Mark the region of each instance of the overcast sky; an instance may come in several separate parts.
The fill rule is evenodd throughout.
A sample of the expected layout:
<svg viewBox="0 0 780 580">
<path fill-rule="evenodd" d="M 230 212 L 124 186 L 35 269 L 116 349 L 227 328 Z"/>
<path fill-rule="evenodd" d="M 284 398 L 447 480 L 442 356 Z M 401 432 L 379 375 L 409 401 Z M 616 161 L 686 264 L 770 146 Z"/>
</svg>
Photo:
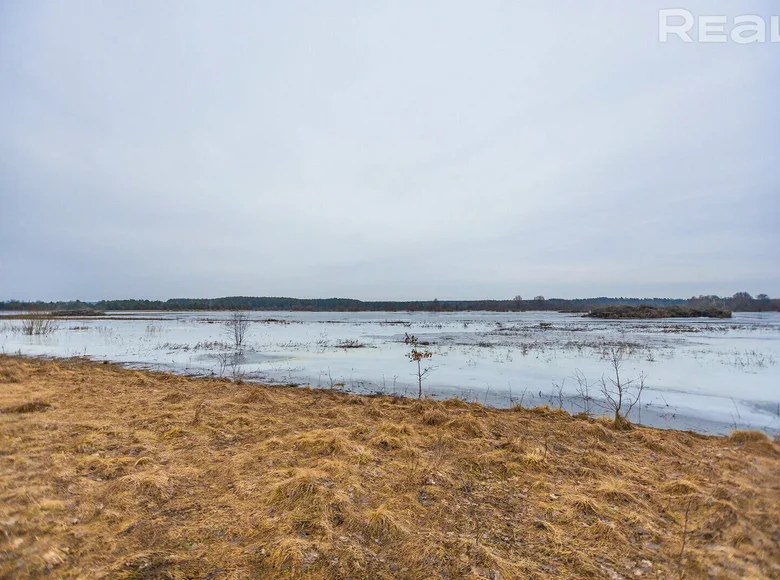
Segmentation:
<svg viewBox="0 0 780 580">
<path fill-rule="evenodd" d="M 367 299 L 463 299 L 527 297 L 729 295 L 741 290 L 780 296 L 780 44 L 658 43 L 658 8 L 683 6 L 698 15 L 780 14 L 771 2 L 398 1 L 308 2 L 35 2 L 0 0 L 0 299 L 64 299 L 206 297 L 232 295 L 337 296 Z"/>
</svg>

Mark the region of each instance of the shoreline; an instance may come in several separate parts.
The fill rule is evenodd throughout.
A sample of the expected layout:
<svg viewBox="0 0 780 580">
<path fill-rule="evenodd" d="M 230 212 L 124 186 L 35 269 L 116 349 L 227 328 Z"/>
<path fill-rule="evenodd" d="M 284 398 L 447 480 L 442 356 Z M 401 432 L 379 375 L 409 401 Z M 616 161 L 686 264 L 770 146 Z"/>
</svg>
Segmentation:
<svg viewBox="0 0 780 580">
<path fill-rule="evenodd" d="M 128 370 L 168 374 L 196 380 L 225 380 L 250 385 L 283 388 L 297 388 L 329 391 L 346 395 L 362 397 L 389 397 L 394 399 L 417 400 L 409 386 L 403 393 L 376 390 L 364 387 L 362 391 L 342 386 L 330 390 L 327 386 L 316 386 L 306 383 L 295 383 L 246 375 L 236 380 L 226 376 L 197 372 L 187 368 L 181 369 L 174 365 L 116 361 L 86 355 L 67 357 L 52 355 L 10 354 L 14 356 L 53 362 L 68 360 L 82 361 L 94 364 L 111 364 Z M 770 438 L 780 435 L 780 428 L 767 425 L 750 425 L 729 423 L 680 412 L 678 407 L 673 411 L 665 410 L 658 405 L 646 405 L 638 412 L 632 411 L 629 417 L 633 425 L 655 429 L 695 433 L 704 436 L 724 436 L 733 431 L 742 429 L 762 431 Z M 517 402 L 521 397 L 512 397 L 514 402 L 510 403 L 510 391 L 496 390 L 486 398 L 483 393 L 463 387 L 442 385 L 432 387 L 424 386 L 424 398 L 439 402 L 451 399 L 457 399 L 469 404 L 478 404 L 485 407 L 500 410 L 510 410 L 516 406 L 526 409 L 545 407 L 563 412 L 570 416 L 574 416 L 582 412 L 575 409 L 577 397 L 566 395 L 564 407 L 557 407 L 552 395 L 524 394 L 521 403 Z M 591 413 L 592 420 L 609 418 L 609 411 Z M 775 405 L 770 400 L 767 405 Z M 599 405 L 597 400 L 594 405 Z"/>
</svg>

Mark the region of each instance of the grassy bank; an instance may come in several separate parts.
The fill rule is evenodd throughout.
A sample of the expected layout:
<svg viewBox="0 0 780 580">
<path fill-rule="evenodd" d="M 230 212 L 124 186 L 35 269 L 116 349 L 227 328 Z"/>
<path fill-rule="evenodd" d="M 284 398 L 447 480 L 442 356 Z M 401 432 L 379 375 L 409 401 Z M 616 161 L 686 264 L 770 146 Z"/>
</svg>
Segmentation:
<svg viewBox="0 0 780 580">
<path fill-rule="evenodd" d="M 607 421 L 578 418 L 547 409 L 496 410 L 455 400 L 443 402 L 363 397 L 315 390 L 257 386 L 136 371 L 76 360 L 40 361 L 0 355 L 0 577 L 123 578 L 510 578 L 543 577 L 780 578 L 780 447 L 758 432 L 738 432 L 728 439 L 644 428 L 615 432 Z"/>
</svg>

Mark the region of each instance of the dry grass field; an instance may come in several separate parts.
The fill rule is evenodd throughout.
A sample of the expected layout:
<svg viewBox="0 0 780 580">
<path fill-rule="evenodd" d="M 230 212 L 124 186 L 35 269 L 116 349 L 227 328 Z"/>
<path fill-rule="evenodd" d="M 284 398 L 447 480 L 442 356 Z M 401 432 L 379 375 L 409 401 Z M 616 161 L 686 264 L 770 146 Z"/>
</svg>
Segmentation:
<svg viewBox="0 0 780 580">
<path fill-rule="evenodd" d="M 217 580 L 244 578 L 640 578 L 780 578 L 780 446 L 757 432 L 737 432 L 726 438 L 644 428 L 616 431 L 608 421 L 574 417 L 547 408 L 498 410 L 454 400 L 440 402 L 346 395 L 323 390 L 261 386 L 130 370 L 78 360 L 46 361 L 0 356 L 0 578 L 199 578 Z"/>
</svg>

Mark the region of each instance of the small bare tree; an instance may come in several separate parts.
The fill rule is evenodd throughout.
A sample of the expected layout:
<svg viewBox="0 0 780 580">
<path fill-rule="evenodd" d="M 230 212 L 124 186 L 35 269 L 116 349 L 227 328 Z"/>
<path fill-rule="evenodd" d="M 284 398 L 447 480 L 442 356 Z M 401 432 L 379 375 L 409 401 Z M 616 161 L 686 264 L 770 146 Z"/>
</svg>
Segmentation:
<svg viewBox="0 0 780 580">
<path fill-rule="evenodd" d="M 223 377 L 225 373 L 226 367 L 228 366 L 231 356 L 229 352 L 218 352 L 216 356 L 218 365 L 218 376 Z"/>
<path fill-rule="evenodd" d="M 225 323 L 224 332 L 228 338 L 233 344 L 237 351 L 243 350 L 248 332 L 251 325 L 250 319 L 247 313 L 242 311 L 232 311 L 228 319 Z"/>
<path fill-rule="evenodd" d="M 417 371 L 416 375 L 418 380 L 418 398 L 422 398 L 422 383 L 425 376 L 430 373 L 434 368 L 430 367 L 422 368 L 421 363 L 422 359 L 432 359 L 433 353 L 427 350 L 421 350 L 418 348 L 419 342 L 416 336 L 405 333 L 404 343 L 411 348 L 410 352 L 405 355 L 411 362 L 417 362 Z"/>
<path fill-rule="evenodd" d="M 566 378 L 565 377 L 561 383 L 557 383 L 554 381 L 552 381 L 553 389 L 550 396 L 550 401 L 557 399 L 558 403 L 558 408 L 563 410 L 563 392 Z"/>
<path fill-rule="evenodd" d="M 240 360 L 240 354 L 235 353 L 231 358 L 228 364 L 231 370 L 231 376 L 233 381 L 239 381 L 243 379 L 246 373 L 241 365 Z"/>
<path fill-rule="evenodd" d="M 643 372 L 637 377 L 627 379 L 620 377 L 625 354 L 625 347 L 621 345 L 617 347 L 611 347 L 606 354 L 615 377 L 601 378 L 601 392 L 609 409 L 614 411 L 614 426 L 620 428 L 625 427 L 629 424 L 628 417 L 632 409 L 639 403 L 645 382 L 645 376 Z"/>
<path fill-rule="evenodd" d="M 218 377 L 226 377 L 226 370 L 230 368 L 230 377 L 235 381 L 243 379 L 246 374 L 245 370 L 241 367 L 241 353 L 237 351 L 227 351 L 223 352 L 219 352 L 216 356 L 218 368 Z"/>
<path fill-rule="evenodd" d="M 585 375 L 578 369 L 576 368 L 574 378 L 577 383 L 576 389 L 578 393 L 583 401 L 583 413 L 587 416 L 592 416 L 591 407 L 593 399 L 590 394 L 591 383 L 589 383 Z"/>
</svg>

